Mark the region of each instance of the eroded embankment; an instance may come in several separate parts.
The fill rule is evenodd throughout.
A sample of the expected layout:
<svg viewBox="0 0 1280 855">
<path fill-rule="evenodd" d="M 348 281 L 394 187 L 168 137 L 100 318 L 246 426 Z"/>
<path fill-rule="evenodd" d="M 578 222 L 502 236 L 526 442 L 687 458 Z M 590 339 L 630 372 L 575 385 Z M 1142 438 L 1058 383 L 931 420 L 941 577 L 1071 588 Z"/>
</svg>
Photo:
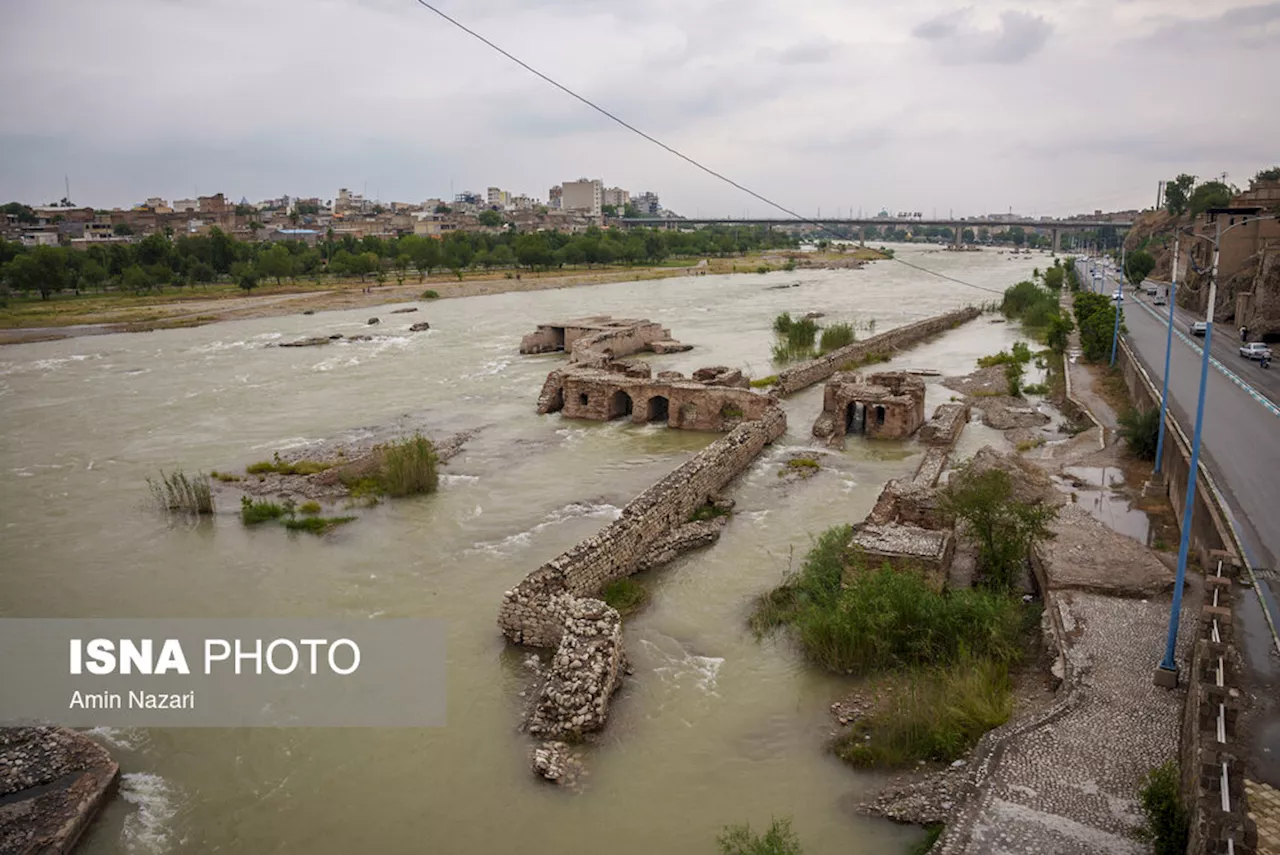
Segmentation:
<svg viewBox="0 0 1280 855">
<path fill-rule="evenodd" d="M 825 355 L 779 372 L 772 393 L 776 395 L 788 395 L 826 379 L 851 364 L 859 364 L 871 357 L 886 356 L 897 350 L 910 346 L 929 336 L 942 332 L 977 317 L 981 311 L 975 307 L 968 307 L 903 326 L 835 350 Z"/>
</svg>

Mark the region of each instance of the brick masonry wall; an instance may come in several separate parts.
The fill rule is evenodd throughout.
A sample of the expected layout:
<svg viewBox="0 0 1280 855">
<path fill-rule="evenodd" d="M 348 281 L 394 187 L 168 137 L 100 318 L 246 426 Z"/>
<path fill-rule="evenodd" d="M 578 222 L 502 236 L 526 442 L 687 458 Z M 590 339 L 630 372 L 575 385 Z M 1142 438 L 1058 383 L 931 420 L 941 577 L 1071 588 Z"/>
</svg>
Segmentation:
<svg viewBox="0 0 1280 855">
<path fill-rule="evenodd" d="M 787 369 L 779 373 L 772 393 L 779 395 L 787 395 L 822 381 L 839 371 L 846 364 L 859 362 L 874 354 L 888 354 L 977 317 L 981 311 L 973 306 L 899 327 L 865 340 L 853 343 L 821 357 Z"/>
</svg>

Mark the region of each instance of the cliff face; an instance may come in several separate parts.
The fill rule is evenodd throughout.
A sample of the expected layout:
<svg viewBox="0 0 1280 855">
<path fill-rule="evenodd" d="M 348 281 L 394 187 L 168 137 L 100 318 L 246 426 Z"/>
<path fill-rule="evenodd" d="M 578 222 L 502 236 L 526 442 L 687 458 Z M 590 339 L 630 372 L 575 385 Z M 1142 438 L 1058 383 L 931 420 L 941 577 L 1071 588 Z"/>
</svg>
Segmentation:
<svg viewBox="0 0 1280 855">
<path fill-rule="evenodd" d="M 1152 278 L 1166 281 L 1170 278 L 1172 265 L 1173 235 L 1175 229 L 1189 225 L 1192 221 L 1188 214 L 1177 218 L 1164 210 L 1142 213 L 1135 221 L 1134 225 L 1125 236 L 1124 244 L 1127 252 L 1133 252 L 1139 249 L 1144 249 L 1153 256 L 1156 265 L 1151 274 Z M 1183 271 L 1179 270 L 1179 279 L 1182 279 Z"/>
<path fill-rule="evenodd" d="M 1236 325 L 1248 326 L 1251 339 L 1265 335 L 1270 338 L 1280 337 L 1280 247 L 1265 249 L 1255 255 L 1249 268 L 1253 275 L 1244 287 L 1237 287 L 1232 298 Z"/>
</svg>

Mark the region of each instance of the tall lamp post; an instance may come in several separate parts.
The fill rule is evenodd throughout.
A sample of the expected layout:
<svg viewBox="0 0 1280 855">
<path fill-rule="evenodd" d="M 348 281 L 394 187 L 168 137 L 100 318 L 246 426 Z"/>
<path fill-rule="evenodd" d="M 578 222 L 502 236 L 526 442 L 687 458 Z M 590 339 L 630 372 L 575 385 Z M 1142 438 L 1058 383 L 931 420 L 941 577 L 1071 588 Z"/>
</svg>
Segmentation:
<svg viewBox="0 0 1280 855">
<path fill-rule="evenodd" d="M 1125 268 L 1125 248 L 1122 242 L 1122 251 L 1119 274 L 1117 281 L 1118 287 L 1115 302 L 1115 320 L 1113 334 L 1113 343 L 1111 354 L 1110 365 L 1114 368 L 1118 342 L 1118 334 L 1123 302 L 1123 293 L 1124 281 L 1127 276 Z"/>
<path fill-rule="evenodd" d="M 1182 519 L 1180 548 L 1164 656 L 1155 671 L 1155 684 L 1168 687 L 1176 687 L 1178 680 L 1178 670 L 1175 658 L 1175 651 L 1189 546 L 1191 525 L 1196 490 L 1204 414 L 1204 406 L 1211 349 L 1221 238 L 1226 231 L 1253 222 L 1276 219 L 1275 215 L 1247 218 L 1223 229 L 1218 214 L 1215 218 L 1215 236 L 1191 235 L 1210 241 L 1213 246 L 1213 251 L 1206 317 L 1205 340 L 1203 345 L 1199 386 L 1185 505 Z M 1168 372 L 1166 367 L 1166 390 Z"/>
<path fill-rule="evenodd" d="M 1179 255 L 1179 235 L 1175 231 L 1175 241 L 1170 286 L 1168 297 L 1169 309 L 1169 317 L 1167 331 L 1160 416 L 1154 471 L 1155 476 L 1161 476 L 1162 451 L 1165 434 L 1172 336 L 1174 323 L 1174 310 L 1176 294 L 1176 283 Z"/>
</svg>

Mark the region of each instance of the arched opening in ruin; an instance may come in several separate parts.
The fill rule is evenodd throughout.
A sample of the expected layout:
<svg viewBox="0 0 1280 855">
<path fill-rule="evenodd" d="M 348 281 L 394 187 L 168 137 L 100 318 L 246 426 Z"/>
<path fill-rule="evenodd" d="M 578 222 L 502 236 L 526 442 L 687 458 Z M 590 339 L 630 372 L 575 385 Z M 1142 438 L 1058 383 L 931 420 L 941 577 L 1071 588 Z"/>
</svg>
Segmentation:
<svg viewBox="0 0 1280 855">
<path fill-rule="evenodd" d="M 649 398 L 647 405 L 646 421 L 651 422 L 667 422 L 669 419 L 669 402 L 668 398 L 659 395 Z"/>
<path fill-rule="evenodd" d="M 578 401 L 579 405 L 584 407 L 588 405 L 589 401 L 589 395 L 584 392 L 578 394 Z"/>
<path fill-rule="evenodd" d="M 557 387 L 547 408 L 547 413 L 553 413 L 561 411 L 564 405 L 564 392 L 562 387 Z"/>
<path fill-rule="evenodd" d="M 847 405 L 845 417 L 845 434 L 859 434 L 863 432 L 865 416 L 865 410 L 863 406 L 854 400 Z"/>
<path fill-rule="evenodd" d="M 886 414 L 886 407 L 877 405 L 875 409 L 876 424 L 880 426 L 884 425 Z"/>
<path fill-rule="evenodd" d="M 610 399 L 609 418 L 611 419 L 628 416 L 632 414 L 633 410 L 633 402 L 630 396 L 624 390 L 617 390 Z"/>
</svg>

